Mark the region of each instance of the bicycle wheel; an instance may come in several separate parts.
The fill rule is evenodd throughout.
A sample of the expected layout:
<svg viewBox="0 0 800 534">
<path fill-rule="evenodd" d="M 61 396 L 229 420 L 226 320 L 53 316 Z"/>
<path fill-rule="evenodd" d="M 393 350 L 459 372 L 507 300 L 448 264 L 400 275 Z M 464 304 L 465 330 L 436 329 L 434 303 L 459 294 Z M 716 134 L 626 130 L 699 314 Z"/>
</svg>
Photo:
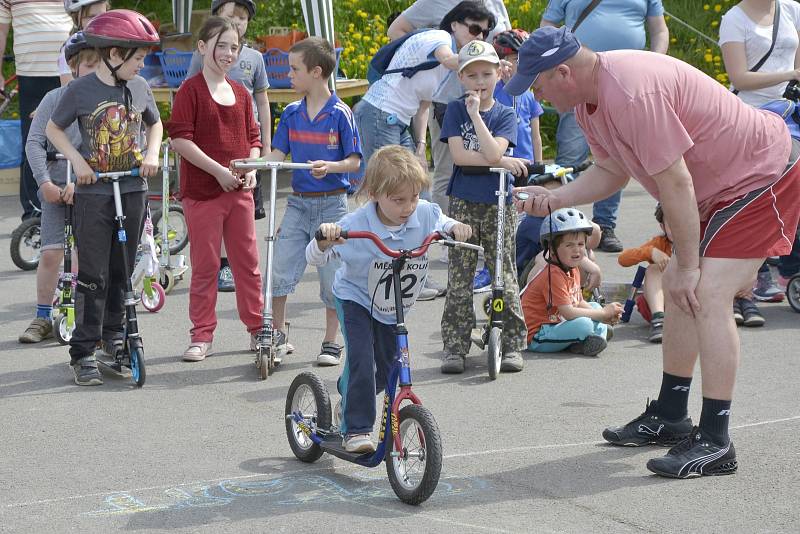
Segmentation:
<svg viewBox="0 0 800 534">
<path fill-rule="evenodd" d="M 331 411 L 330 398 L 326 387 L 320 378 L 310 372 L 303 372 L 294 379 L 288 391 L 285 410 L 286 431 L 290 446 L 296 457 L 303 462 L 313 462 L 320 458 L 323 452 L 320 446 L 312 441 L 309 434 L 318 428 L 328 430 L 331 424 Z M 300 425 L 294 418 L 294 414 L 300 414 L 304 422 Z"/>
<path fill-rule="evenodd" d="M 489 376 L 492 380 L 496 379 L 500 369 L 501 361 L 501 329 L 497 327 L 493 327 L 490 331 L 487 346 L 487 363 Z"/>
<path fill-rule="evenodd" d="M 75 325 L 68 325 L 68 315 L 61 313 L 55 317 L 53 328 L 56 339 L 62 345 L 68 345 L 70 341 Z"/>
<path fill-rule="evenodd" d="M 440 475 L 442 463 L 442 450 L 439 429 L 432 414 L 425 407 L 417 405 L 406 405 L 399 411 L 399 431 L 402 451 L 394 451 L 394 440 L 390 441 L 392 450 L 387 454 L 385 462 L 390 483 L 397 497 L 406 504 L 417 505 L 428 499 L 436 488 Z M 403 452 L 403 457 L 393 455 L 392 452 Z"/>
<path fill-rule="evenodd" d="M 183 210 L 181 206 L 176 204 L 171 204 L 169 208 L 167 234 L 170 254 L 176 254 L 185 248 L 188 242 L 188 228 Z M 162 211 L 158 210 L 152 216 L 152 222 L 154 229 L 154 239 L 159 246 L 161 245 L 162 231 L 160 228 L 160 223 L 163 215 Z"/>
<path fill-rule="evenodd" d="M 787 285 L 786 293 L 788 301 L 790 305 L 794 311 L 800 313 L 800 274 L 799 274 L 792 277 L 789 281 Z"/>
<path fill-rule="evenodd" d="M 39 217 L 33 217 L 24 221 L 12 232 L 10 248 L 10 252 L 13 263 L 19 268 L 24 271 L 35 270 L 38 266 L 41 253 L 41 232 L 40 225 L 41 221 Z"/>
<path fill-rule="evenodd" d="M 143 289 L 141 295 L 141 301 L 146 310 L 152 313 L 158 312 L 163 306 L 165 302 L 165 291 L 161 285 L 155 281 L 150 284 L 153 295 L 148 295 L 147 291 Z"/>
<path fill-rule="evenodd" d="M 144 351 L 142 347 L 130 347 L 130 366 L 132 378 L 138 387 L 142 387 L 145 381 L 146 375 L 144 359 Z"/>
</svg>

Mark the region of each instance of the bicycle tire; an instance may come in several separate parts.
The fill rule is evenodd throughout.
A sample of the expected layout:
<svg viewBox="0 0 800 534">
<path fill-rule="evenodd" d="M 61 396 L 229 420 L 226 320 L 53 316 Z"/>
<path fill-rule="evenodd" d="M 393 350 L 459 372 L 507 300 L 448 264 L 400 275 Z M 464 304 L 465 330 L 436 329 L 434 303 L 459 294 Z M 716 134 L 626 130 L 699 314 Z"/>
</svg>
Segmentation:
<svg viewBox="0 0 800 534">
<path fill-rule="evenodd" d="M 10 253 L 12 261 L 18 268 L 24 271 L 29 271 L 37 269 L 41 252 L 41 219 L 38 217 L 32 217 L 22 222 L 11 234 Z M 32 260 L 25 259 L 22 250 L 23 246 L 31 248 L 33 251 Z"/>
<path fill-rule="evenodd" d="M 434 417 L 426 407 L 411 404 L 404 406 L 399 413 L 398 431 L 401 437 L 401 444 L 406 457 L 393 456 L 394 440 L 390 440 L 391 449 L 387 454 L 385 461 L 390 484 L 398 498 L 406 504 L 419 505 L 430 497 L 437 487 L 442 467 L 442 449 L 440 432 Z M 416 454 L 416 464 L 422 463 L 422 474 L 416 482 L 409 479 L 410 463 L 410 455 Z M 420 450 L 414 451 L 415 442 Z M 409 428 L 413 424 L 416 428 Z"/>
<path fill-rule="evenodd" d="M 303 414 L 304 420 L 315 422 L 316 428 L 329 429 L 331 425 L 331 411 L 330 398 L 326 386 L 318 376 L 310 372 L 303 372 L 294 379 L 289 388 L 285 408 L 285 420 L 287 437 L 291 448 L 296 457 L 303 462 L 312 463 L 321 457 L 324 452 L 320 446 L 313 442 L 310 438 L 291 416 L 298 410 Z M 314 412 L 306 414 L 303 410 L 303 402 L 308 394 L 312 394 L 314 405 Z"/>
</svg>

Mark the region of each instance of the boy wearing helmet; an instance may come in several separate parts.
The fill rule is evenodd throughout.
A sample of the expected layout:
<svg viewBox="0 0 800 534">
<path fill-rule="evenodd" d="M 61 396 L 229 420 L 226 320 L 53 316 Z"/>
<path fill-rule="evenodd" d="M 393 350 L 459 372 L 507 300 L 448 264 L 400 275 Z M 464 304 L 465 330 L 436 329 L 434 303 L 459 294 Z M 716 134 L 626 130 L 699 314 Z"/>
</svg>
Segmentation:
<svg viewBox="0 0 800 534">
<path fill-rule="evenodd" d="M 253 98 L 253 108 L 256 121 L 260 127 L 262 146 L 261 157 L 271 153 L 271 118 L 270 107 L 267 91 L 269 84 L 263 57 L 260 52 L 244 44 L 240 49 L 239 55 L 226 77 L 243 84 Z M 235 24 L 239 34 L 240 42 L 243 42 L 250 20 L 255 16 L 256 6 L 252 0 L 213 0 L 211 7 L 212 14 L 229 20 Z M 218 291 L 225 292 L 236 291 L 233 274 L 229 265 L 225 248 L 223 243 L 218 280 Z M 260 174 L 258 174 L 256 187 L 253 191 L 256 221 L 266 216 L 263 203 Z M 187 78 L 195 75 L 201 71 L 203 66 L 202 56 L 195 50 L 187 74 Z"/>
<path fill-rule="evenodd" d="M 61 86 L 47 93 L 37 108 L 26 142 L 26 156 L 38 186 L 38 196 L 42 206 L 41 223 L 41 236 L 42 253 L 37 269 L 37 301 L 35 317 L 18 339 L 20 343 L 37 343 L 53 337 L 51 317 L 53 297 L 58 281 L 63 254 L 65 211 L 64 205 L 73 203 L 74 183 L 66 185 L 66 161 L 47 161 L 47 151 L 54 151 L 53 146 L 49 143 L 45 134 L 45 128 L 65 89 Z M 73 76 L 77 78 L 94 72 L 99 62 L 97 52 L 87 46 L 82 31 L 72 35 L 66 42 L 64 51 Z M 73 146 L 79 146 L 81 138 L 76 122 L 67 128 L 66 132 Z"/>
<path fill-rule="evenodd" d="M 126 171 L 139 167 L 139 177 L 129 177 L 120 181 L 125 230 L 129 238 L 126 249 L 129 265 L 133 265 L 140 235 L 142 231 L 146 204 L 147 178 L 156 174 L 163 129 L 153 95 L 145 80 L 137 75 L 149 48 L 160 43 L 157 31 L 143 15 L 130 10 L 112 10 L 95 17 L 84 30 L 86 43 L 99 51 L 101 62 L 96 72 L 69 83 L 46 128 L 47 138 L 72 163 L 77 184 L 75 192 L 75 241 L 81 253 L 76 296 L 76 328 L 70 343 L 71 362 L 77 385 L 98 385 L 102 383 L 94 354 L 96 343 L 102 342 L 105 352 L 112 354 L 121 343 L 124 313 L 123 296 L 125 284 L 121 255 L 112 251 L 116 228 L 114 199 L 111 184 L 96 180 L 95 172 Z M 81 136 L 80 149 L 73 148 L 64 130 L 77 119 Z"/>
<path fill-rule="evenodd" d="M 541 352 L 557 352 L 567 349 L 574 353 L 595 356 L 605 349 L 613 331 L 607 326 L 618 323 L 623 310 L 622 304 L 615 302 L 602 307 L 597 303 L 585 301 L 582 296 L 579 265 L 586 254 L 586 241 L 593 227 L 583 213 L 574 208 L 562 208 L 545 217 L 541 227 L 540 239 L 547 263 L 544 269 L 538 273 L 523 291 L 521 301 L 528 333 L 527 338 L 529 350 Z"/>
<path fill-rule="evenodd" d="M 75 31 L 82 31 L 85 26 L 96 16 L 109 10 L 110 6 L 110 0 L 64 0 L 64 6 L 65 10 L 72 18 L 74 25 Z M 66 57 L 65 50 L 66 44 L 61 50 L 58 60 L 58 68 L 60 81 L 62 86 L 66 85 L 75 77 Z"/>
</svg>

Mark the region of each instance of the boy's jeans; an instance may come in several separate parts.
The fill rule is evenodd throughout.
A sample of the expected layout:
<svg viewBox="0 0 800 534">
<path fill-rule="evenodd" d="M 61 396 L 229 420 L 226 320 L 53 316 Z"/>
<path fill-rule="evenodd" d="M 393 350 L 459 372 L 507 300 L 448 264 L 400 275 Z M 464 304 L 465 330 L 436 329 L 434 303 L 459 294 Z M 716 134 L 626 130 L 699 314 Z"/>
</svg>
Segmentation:
<svg viewBox="0 0 800 534">
<path fill-rule="evenodd" d="M 587 317 L 580 317 L 555 324 L 546 324 L 541 326 L 528 347 L 528 350 L 540 352 L 559 352 L 567 349 L 570 345 L 584 340 L 588 335 L 597 335 L 606 338 L 608 326 L 604 323 L 595 321 Z M 591 307 L 597 309 L 602 308 L 597 302 L 590 302 Z"/>
<path fill-rule="evenodd" d="M 556 163 L 562 166 L 576 166 L 586 160 L 590 153 L 589 147 L 582 131 L 576 121 L 574 111 L 559 113 L 559 120 L 556 133 L 557 149 Z M 615 228 L 622 194 L 621 190 L 606 198 L 593 204 L 593 221 L 602 227 Z"/>
</svg>

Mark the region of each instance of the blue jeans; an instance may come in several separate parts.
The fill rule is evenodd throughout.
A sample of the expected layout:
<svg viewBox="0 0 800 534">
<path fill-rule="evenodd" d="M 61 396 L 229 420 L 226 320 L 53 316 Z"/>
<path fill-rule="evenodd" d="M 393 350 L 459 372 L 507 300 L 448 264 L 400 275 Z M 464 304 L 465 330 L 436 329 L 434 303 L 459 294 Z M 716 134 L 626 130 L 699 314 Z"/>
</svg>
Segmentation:
<svg viewBox="0 0 800 534">
<path fill-rule="evenodd" d="M 587 317 L 580 317 L 555 324 L 543 324 L 529 345 L 528 350 L 540 352 L 558 352 L 567 349 L 570 345 L 584 340 L 588 335 L 597 335 L 606 338 L 607 327 L 605 323 L 594 321 Z M 595 302 L 590 302 L 591 308 L 600 309 L 600 305 Z"/>
<path fill-rule="evenodd" d="M 576 121 L 574 111 L 559 113 L 559 120 L 556 134 L 557 150 L 556 163 L 562 166 L 576 166 L 584 161 L 589 157 L 590 149 L 582 131 Z M 603 200 L 593 203 L 593 221 L 602 227 L 615 228 L 622 194 L 621 190 Z"/>
<path fill-rule="evenodd" d="M 386 145 L 401 145 L 413 151 L 414 147 L 409 126 L 399 121 L 395 115 L 383 111 L 363 99 L 355 106 L 354 116 L 361 140 L 362 155 L 360 172 L 363 173 L 370 158 L 375 151 Z"/>
<path fill-rule="evenodd" d="M 292 293 L 303 274 L 307 265 L 305 254 L 305 249 L 322 223 L 337 222 L 347 213 L 347 201 L 345 193 L 330 196 L 304 197 L 290 195 L 287 200 L 287 207 L 279 229 L 274 249 L 272 270 L 273 274 L 273 296 L 280 297 Z M 320 298 L 327 308 L 335 308 L 335 299 L 332 292 L 332 286 L 335 274 L 341 263 L 337 258 L 333 258 L 323 266 L 318 267 L 320 290 Z"/>
<path fill-rule="evenodd" d="M 525 215 L 518 226 L 516 236 L 516 258 L 517 276 L 521 276 L 525 268 L 528 264 L 542 249 L 539 238 L 541 225 L 543 218 L 529 215 Z"/>
</svg>

